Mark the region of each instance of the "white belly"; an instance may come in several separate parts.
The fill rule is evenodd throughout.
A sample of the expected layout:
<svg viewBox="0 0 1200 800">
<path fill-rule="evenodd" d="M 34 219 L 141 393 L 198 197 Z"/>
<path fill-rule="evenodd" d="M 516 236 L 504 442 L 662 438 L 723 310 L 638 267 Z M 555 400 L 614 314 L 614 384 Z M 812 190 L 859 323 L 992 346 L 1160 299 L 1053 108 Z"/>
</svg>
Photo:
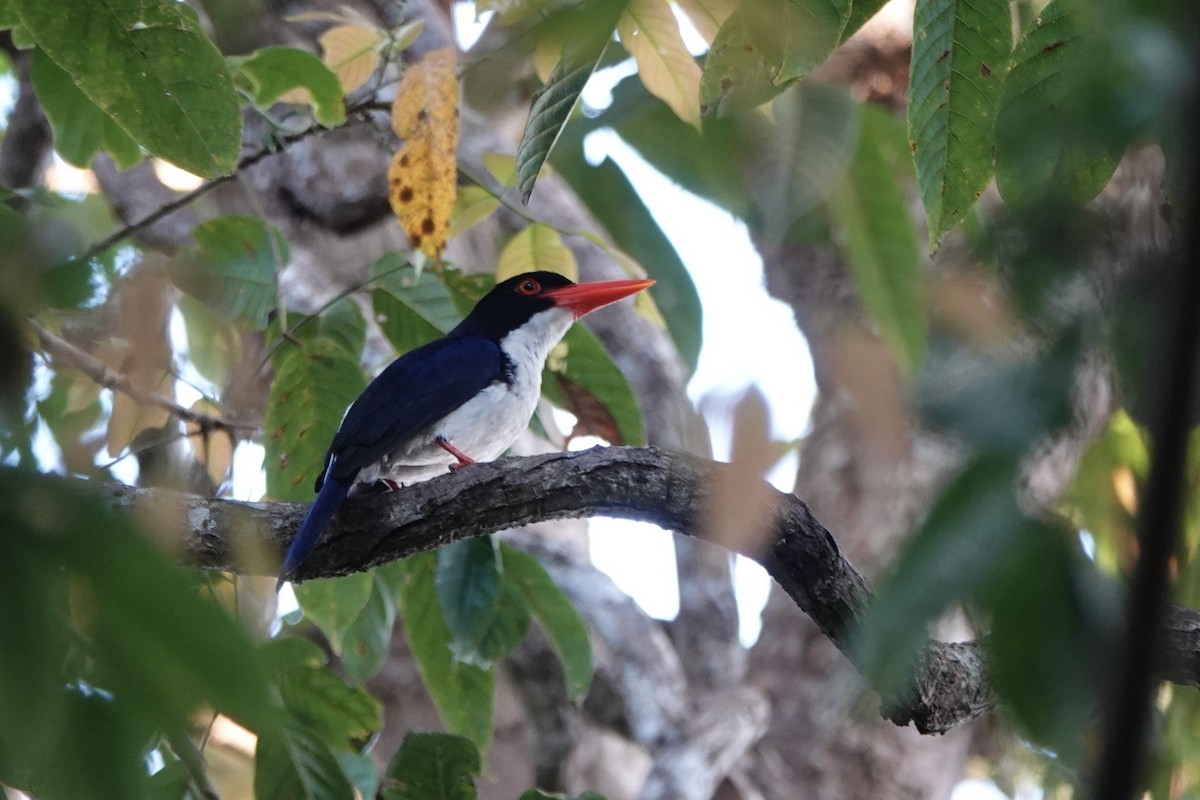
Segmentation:
<svg viewBox="0 0 1200 800">
<path fill-rule="evenodd" d="M 457 459 L 437 444 L 436 439 L 441 436 L 474 461 L 489 461 L 498 458 L 512 445 L 529 424 L 540 394 L 540 371 L 529 381 L 516 381 L 512 384 L 495 383 L 435 424 L 406 442 L 380 461 L 373 475 L 364 470 L 358 479 L 368 481 L 383 477 L 406 485 L 446 473 Z"/>
<path fill-rule="evenodd" d="M 378 463 L 360 472 L 357 480 L 367 482 L 385 478 L 406 485 L 443 474 L 458 460 L 435 443 L 438 437 L 443 437 L 461 452 L 476 461 L 490 461 L 502 455 L 527 427 L 536 407 L 541 390 L 541 372 L 549 351 L 561 338 L 574 319 L 573 314 L 565 309 L 552 308 L 532 318 L 537 324 L 528 324 L 505 337 L 499 344 L 512 366 L 511 382 L 495 382 L 475 397 L 433 425 L 402 443 Z"/>
</svg>

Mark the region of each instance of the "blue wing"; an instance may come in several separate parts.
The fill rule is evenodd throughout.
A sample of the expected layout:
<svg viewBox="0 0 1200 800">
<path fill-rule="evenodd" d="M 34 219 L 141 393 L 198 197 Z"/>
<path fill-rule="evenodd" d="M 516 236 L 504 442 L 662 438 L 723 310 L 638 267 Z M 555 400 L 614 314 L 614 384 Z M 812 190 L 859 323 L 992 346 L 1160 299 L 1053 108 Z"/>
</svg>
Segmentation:
<svg viewBox="0 0 1200 800">
<path fill-rule="evenodd" d="M 402 442 L 457 409 L 493 382 L 504 379 L 504 357 L 497 344 L 482 338 L 463 336 L 448 336 L 411 351 L 390 364 L 364 391 L 348 410 L 330 447 L 322 474 L 317 480 L 318 492 L 325 480 L 352 481 L 360 470 L 376 462 Z"/>
<path fill-rule="evenodd" d="M 369 385 L 347 411 L 326 457 L 325 466 L 316 482 L 318 496 L 290 545 L 280 572 L 276 590 L 294 575 L 315 547 L 330 519 L 345 499 L 360 470 L 381 458 L 402 442 L 461 406 L 493 382 L 504 378 L 504 357 L 497 344 L 479 337 L 450 336 L 417 348 L 393 362 Z"/>
</svg>

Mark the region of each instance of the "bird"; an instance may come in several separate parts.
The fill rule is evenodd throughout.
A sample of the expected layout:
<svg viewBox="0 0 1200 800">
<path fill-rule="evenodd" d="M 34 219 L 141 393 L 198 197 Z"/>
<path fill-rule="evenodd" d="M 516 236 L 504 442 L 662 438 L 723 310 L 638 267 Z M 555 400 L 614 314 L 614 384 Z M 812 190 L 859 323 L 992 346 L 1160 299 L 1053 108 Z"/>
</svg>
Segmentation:
<svg viewBox="0 0 1200 800">
<path fill-rule="evenodd" d="M 409 351 L 390 363 L 346 410 L 315 483 L 317 495 L 288 548 L 279 573 L 276 590 L 293 578 L 315 547 L 334 513 L 349 498 L 411 484 L 480 461 L 489 461 L 501 456 L 527 427 L 540 397 L 542 372 L 547 356 L 577 318 L 649 287 L 654 280 L 634 279 L 577 283 L 555 272 L 537 271 L 517 275 L 495 285 L 454 329 L 442 337 Z"/>
</svg>

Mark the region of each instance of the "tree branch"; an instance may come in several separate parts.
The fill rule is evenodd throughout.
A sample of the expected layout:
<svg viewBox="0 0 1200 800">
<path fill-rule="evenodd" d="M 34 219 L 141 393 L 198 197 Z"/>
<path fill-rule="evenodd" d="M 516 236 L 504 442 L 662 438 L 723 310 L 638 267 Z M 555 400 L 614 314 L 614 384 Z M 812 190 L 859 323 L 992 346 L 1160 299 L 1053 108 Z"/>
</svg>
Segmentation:
<svg viewBox="0 0 1200 800">
<path fill-rule="evenodd" d="M 541 521 L 575 517 L 608 516 L 647 521 L 686 535 L 701 537 L 713 474 L 732 467 L 655 448 L 613 447 L 481 463 L 391 494 L 369 496 L 344 506 L 300 574 L 302 580 L 348 574 L 462 539 Z M 842 555 L 834 538 L 798 497 L 772 489 L 777 506 L 772 537 L 764 550 L 741 553 L 759 562 L 840 649 L 847 653 L 853 627 L 872 595 L 866 581 Z M 307 504 L 244 503 L 108 484 L 103 490 L 114 505 L 140 511 L 154 507 L 187 521 L 185 541 L 188 560 L 202 567 L 254 574 L 274 574 L 280 556 L 307 510 Z M 887 703 L 886 716 L 898 725 L 913 723 L 921 733 L 941 733 L 989 711 L 998 702 L 988 681 L 984 644 L 930 642 L 916 671 L 910 696 Z M 1200 612 L 1177 606 L 1172 608 L 1165 635 L 1169 649 L 1159 669 L 1160 678 L 1200 689 Z"/>
<path fill-rule="evenodd" d="M 76 260 L 86 263 L 114 245 L 141 232 L 172 213 L 191 204 L 219 186 L 238 178 L 244 170 L 271 156 L 277 155 L 291 145 L 314 135 L 342 128 L 358 115 L 376 109 L 378 105 L 370 99 L 346 107 L 346 122 L 334 128 L 329 128 L 315 124 L 293 133 L 281 134 L 269 145 L 265 145 L 241 158 L 232 172 L 209 180 L 140 218 L 127 224 L 92 244 Z"/>
<path fill-rule="evenodd" d="M 258 437 L 261 433 L 259 426 L 216 417 L 181 405 L 169 398 L 147 390 L 133 383 L 126 375 L 110 370 L 104 362 L 47 330 L 35 319 L 29 318 L 28 323 L 37 335 L 41 347 L 56 363 L 78 369 L 102 387 L 124 393 L 142 406 L 155 406 L 163 409 L 181 421 L 197 425 L 202 434 L 217 430 L 225 430 L 235 439 L 247 436 Z"/>
</svg>

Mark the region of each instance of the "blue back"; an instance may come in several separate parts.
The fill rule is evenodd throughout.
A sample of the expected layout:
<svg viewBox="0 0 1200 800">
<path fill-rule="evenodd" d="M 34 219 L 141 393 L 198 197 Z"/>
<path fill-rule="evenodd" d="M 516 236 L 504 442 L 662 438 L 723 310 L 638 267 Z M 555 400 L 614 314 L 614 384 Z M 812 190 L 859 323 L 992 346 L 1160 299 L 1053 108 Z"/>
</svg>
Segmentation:
<svg viewBox="0 0 1200 800">
<path fill-rule="evenodd" d="M 358 471 L 380 459 L 401 442 L 454 411 L 492 383 L 504 379 L 503 353 L 495 342 L 482 337 L 452 334 L 415 349 L 397 359 L 375 378 L 348 410 L 330 447 L 322 474 L 317 478 L 316 489 L 321 490 L 331 458 L 335 461 L 329 477 L 339 481 L 352 481 Z"/>
</svg>

